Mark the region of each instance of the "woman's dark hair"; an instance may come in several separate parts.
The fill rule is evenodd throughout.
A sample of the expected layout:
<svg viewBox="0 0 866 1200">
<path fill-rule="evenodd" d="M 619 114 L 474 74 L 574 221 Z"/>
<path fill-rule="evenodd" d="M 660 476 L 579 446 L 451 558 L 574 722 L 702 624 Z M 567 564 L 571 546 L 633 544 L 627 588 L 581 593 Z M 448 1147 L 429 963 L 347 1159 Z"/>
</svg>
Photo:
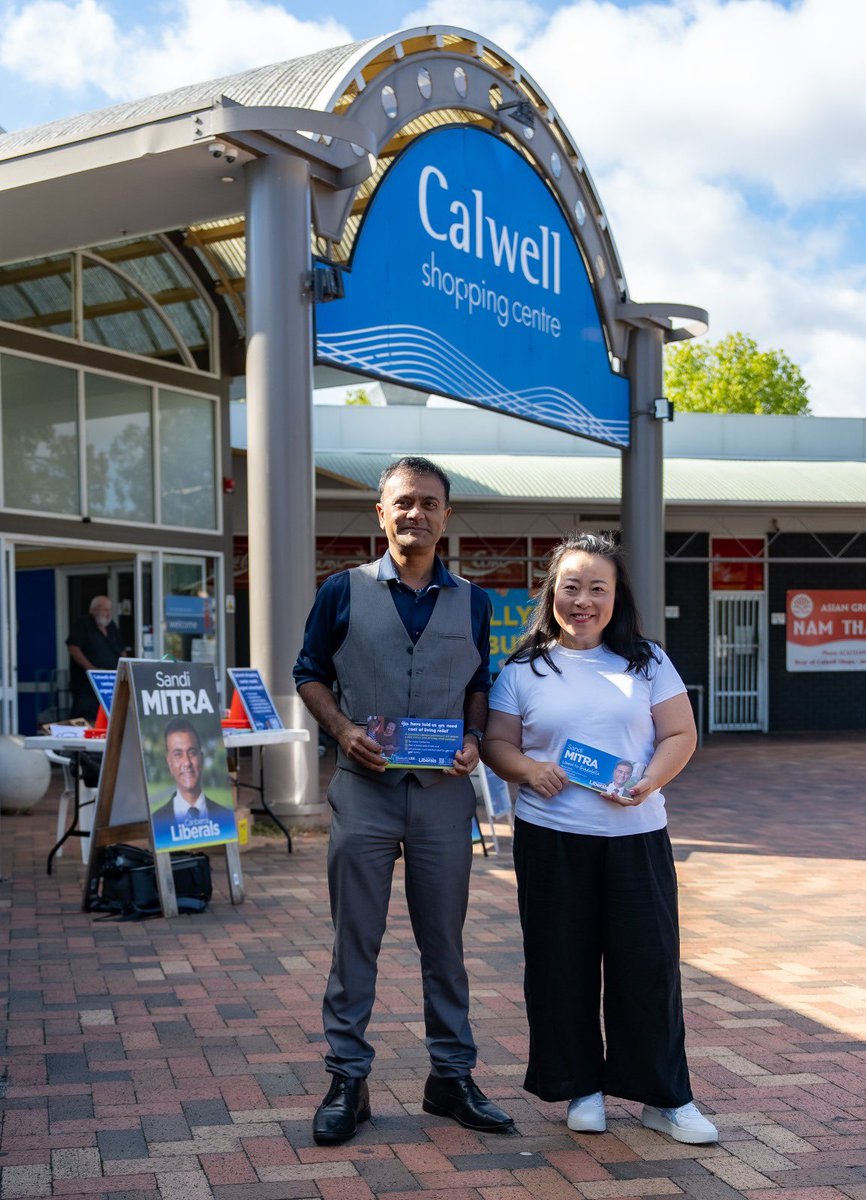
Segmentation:
<svg viewBox="0 0 866 1200">
<path fill-rule="evenodd" d="M 562 561 L 571 554 L 581 552 L 606 559 L 613 564 L 617 576 L 612 617 L 602 634 L 602 644 L 612 652 L 626 659 L 628 671 L 646 673 L 651 660 L 659 661 L 654 643 L 643 636 L 639 628 L 639 618 L 621 549 L 612 536 L 605 533 L 574 533 L 564 538 L 553 550 L 544 580 L 538 592 L 526 632 L 507 661 L 528 662 L 536 675 L 544 674 L 536 669 L 535 662 L 540 658 L 557 673 L 561 673 L 550 655 L 551 645 L 559 640 L 560 628 L 555 619 L 553 603 L 557 579 Z"/>
</svg>

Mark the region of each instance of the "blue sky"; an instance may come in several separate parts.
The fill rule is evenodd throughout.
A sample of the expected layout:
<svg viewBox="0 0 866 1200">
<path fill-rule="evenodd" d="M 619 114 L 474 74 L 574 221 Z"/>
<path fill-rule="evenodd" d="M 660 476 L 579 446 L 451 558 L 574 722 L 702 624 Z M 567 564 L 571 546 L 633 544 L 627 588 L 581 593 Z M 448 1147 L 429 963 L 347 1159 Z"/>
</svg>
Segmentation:
<svg viewBox="0 0 866 1200">
<path fill-rule="evenodd" d="M 820 415 L 866 415 L 866 91 L 863 87 L 864 0 L 463 0 L 396 3 L 387 0 L 159 0 L 0 0 L 0 124 L 11 130 L 404 27 L 432 23 L 468 27 L 508 50 L 543 88 L 569 127 L 599 188 L 622 257 L 633 299 L 699 304 L 710 310 L 712 338 L 741 328 L 765 347 L 782 348 L 803 368 L 810 385 L 813 410 Z"/>
</svg>

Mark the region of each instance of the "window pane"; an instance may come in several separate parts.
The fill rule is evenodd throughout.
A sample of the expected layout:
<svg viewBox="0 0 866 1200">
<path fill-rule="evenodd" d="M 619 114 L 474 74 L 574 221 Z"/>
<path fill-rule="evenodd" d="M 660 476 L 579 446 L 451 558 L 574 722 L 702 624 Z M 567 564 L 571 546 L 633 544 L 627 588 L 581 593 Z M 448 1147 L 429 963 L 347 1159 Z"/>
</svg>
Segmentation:
<svg viewBox="0 0 866 1200">
<path fill-rule="evenodd" d="M 164 247 L 156 237 L 138 237 L 95 248 L 97 254 L 109 261 L 138 283 L 172 322 L 201 370 L 209 370 L 211 366 L 211 320 L 209 308 L 196 289 L 187 268 Z M 169 357 L 173 361 L 181 362 L 181 356 L 172 354 L 172 344 L 167 343 L 159 357 Z"/>
<path fill-rule="evenodd" d="M 214 529 L 216 524 L 214 401 L 173 391 L 161 390 L 159 396 L 159 430 L 161 497 L 161 522 L 166 525 Z"/>
<path fill-rule="evenodd" d="M 68 255 L 37 259 L 0 268 L 0 320 L 15 323 L 31 329 L 66 336 L 73 336 L 73 314 L 71 261 Z"/>
<path fill-rule="evenodd" d="M 3 356 L 0 362 L 0 397 L 2 404 L 4 503 L 7 507 L 59 513 L 80 512 L 76 388 L 76 374 L 73 370 L 12 356 Z"/>
<path fill-rule="evenodd" d="M 98 345 L 177 363 L 182 361 L 175 339 L 161 318 L 142 295 L 114 272 L 84 257 L 82 261 L 83 325 L 84 340 Z"/>
<path fill-rule="evenodd" d="M 146 522 L 154 521 L 151 412 L 151 390 L 145 386 L 107 377 L 88 375 L 85 380 L 86 444 L 88 504 L 90 515 Z"/>
</svg>

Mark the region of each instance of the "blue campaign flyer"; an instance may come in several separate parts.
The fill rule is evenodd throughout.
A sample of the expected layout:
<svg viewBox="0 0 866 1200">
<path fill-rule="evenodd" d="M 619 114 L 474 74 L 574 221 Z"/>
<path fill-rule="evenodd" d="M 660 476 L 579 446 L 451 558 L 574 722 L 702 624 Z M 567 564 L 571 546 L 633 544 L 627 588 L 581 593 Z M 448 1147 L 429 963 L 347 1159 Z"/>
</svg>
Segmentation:
<svg viewBox="0 0 866 1200">
<path fill-rule="evenodd" d="M 628 760 L 573 740 L 567 740 L 558 764 L 572 782 L 602 793 L 623 796 L 629 794 L 629 790 L 643 775 L 645 764 Z"/>
<path fill-rule="evenodd" d="M 439 769 L 452 766 L 455 753 L 463 748 L 463 721 L 451 719 L 391 717 L 383 714 L 368 717 L 366 729 L 367 735 L 381 746 L 383 755 L 387 758 L 389 767 L 405 769 Z"/>
<path fill-rule="evenodd" d="M 106 714 L 110 714 L 115 687 L 117 670 L 100 670 L 92 669 L 87 671 L 88 678 L 95 693 Z"/>
<path fill-rule="evenodd" d="M 258 731 L 278 730 L 283 728 L 283 724 L 258 669 L 246 668 L 229 668 L 228 673 L 239 695 L 252 729 Z"/>
</svg>

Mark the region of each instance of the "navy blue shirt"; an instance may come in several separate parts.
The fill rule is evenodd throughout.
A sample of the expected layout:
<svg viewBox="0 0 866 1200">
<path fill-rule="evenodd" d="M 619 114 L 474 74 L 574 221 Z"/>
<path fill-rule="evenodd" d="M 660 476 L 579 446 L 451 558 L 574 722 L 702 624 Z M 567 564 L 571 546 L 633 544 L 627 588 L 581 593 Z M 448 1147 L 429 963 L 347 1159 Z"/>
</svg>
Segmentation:
<svg viewBox="0 0 866 1200">
<path fill-rule="evenodd" d="M 336 678 L 333 658 L 345 640 L 349 628 L 350 594 L 349 570 L 344 570 L 329 577 L 321 585 L 306 623 L 303 646 L 293 671 L 296 687 L 315 681 L 332 688 Z M 428 623 L 441 587 L 457 587 L 455 579 L 437 556 L 434 560 L 433 577 L 429 584 L 417 592 L 401 581 L 390 554 L 387 550 L 378 564 L 377 579 L 387 581 L 396 609 L 413 644 L 417 643 Z M 481 662 L 466 688 L 466 692 L 488 692 L 491 686 L 489 666 L 490 602 L 485 590 L 471 583 L 470 609 L 473 640 L 481 656 Z"/>
</svg>

